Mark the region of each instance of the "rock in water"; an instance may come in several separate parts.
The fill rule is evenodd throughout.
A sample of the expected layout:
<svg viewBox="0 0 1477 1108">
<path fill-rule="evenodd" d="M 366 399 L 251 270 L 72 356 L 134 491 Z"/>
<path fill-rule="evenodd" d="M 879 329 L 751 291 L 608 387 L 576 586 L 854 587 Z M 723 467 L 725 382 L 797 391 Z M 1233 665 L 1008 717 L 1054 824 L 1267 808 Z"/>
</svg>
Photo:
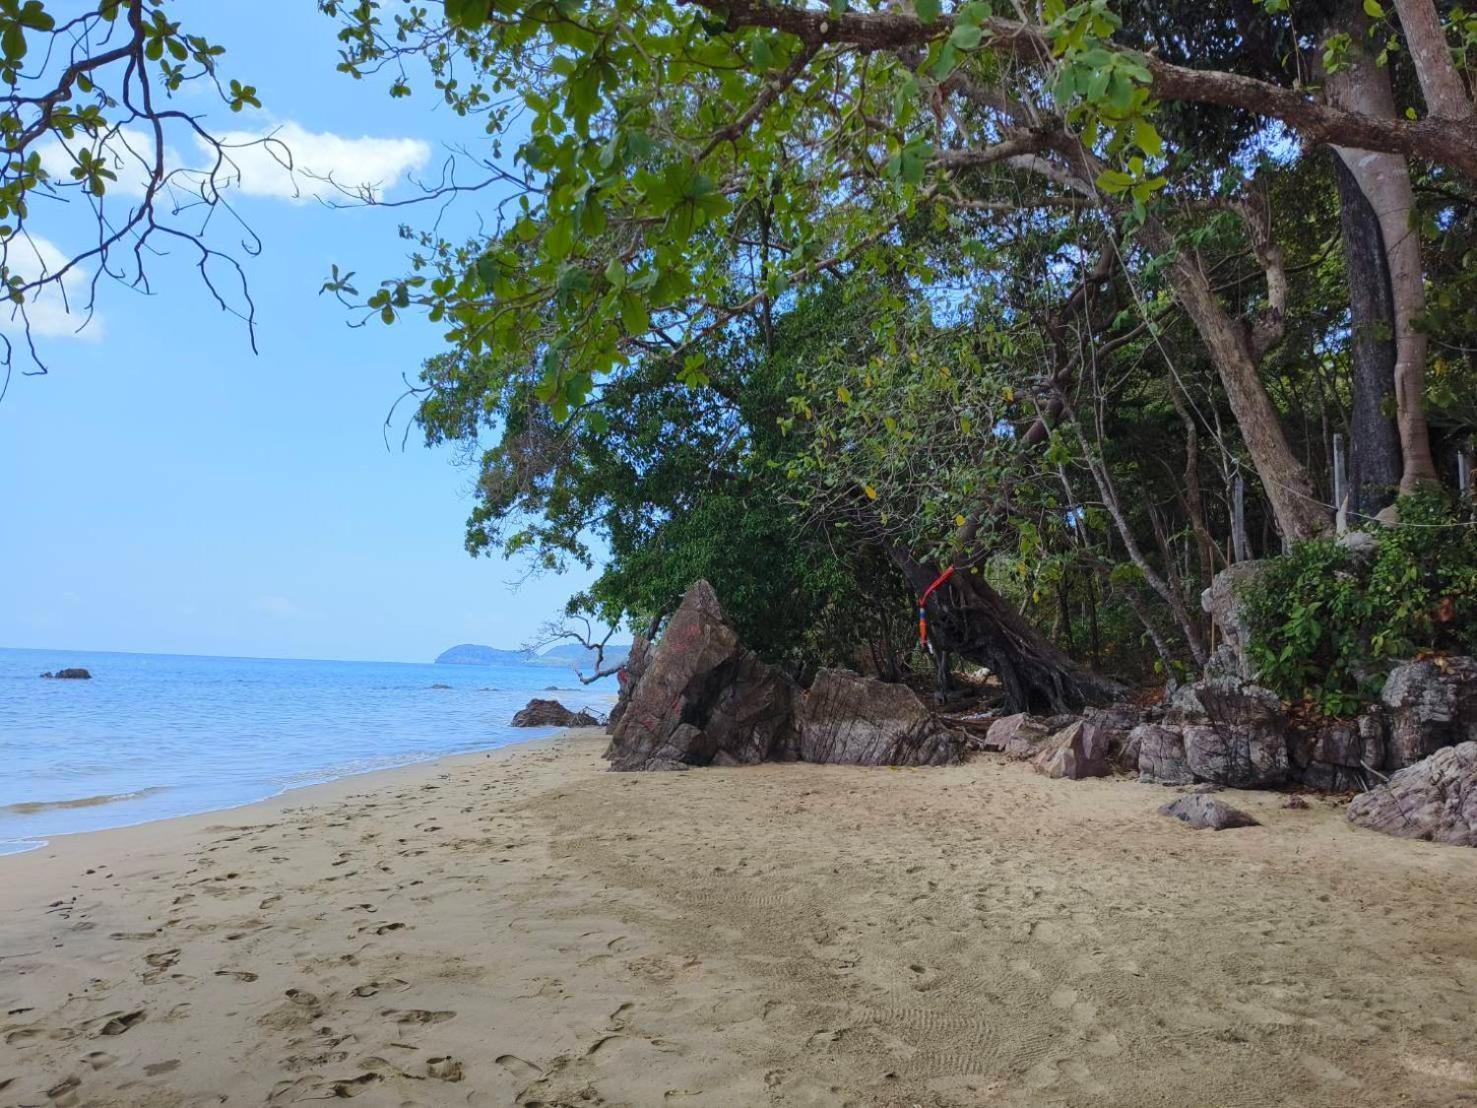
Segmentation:
<svg viewBox="0 0 1477 1108">
<path fill-rule="evenodd" d="M 1348 807 L 1347 818 L 1355 825 L 1396 836 L 1454 845 L 1477 846 L 1477 740 L 1441 749 L 1421 762 L 1395 773 L 1387 783 L 1355 798 Z"/>
<path fill-rule="evenodd" d="M 91 679 L 92 675 L 86 668 L 66 668 L 53 672 L 46 672 L 40 675 L 44 679 L 65 679 L 86 680 Z"/>
<path fill-rule="evenodd" d="M 534 698 L 524 708 L 514 715 L 510 725 L 517 727 L 583 727 L 598 726 L 600 721 L 585 709 L 576 713 L 563 706 L 559 701 Z"/>
<path fill-rule="evenodd" d="M 1408 663 L 1392 670 L 1382 690 L 1381 698 L 1389 723 L 1388 768 L 1398 770 L 1412 765 L 1438 750 L 1460 742 L 1477 740 L 1477 661 L 1466 657 L 1443 657 Z"/>
<path fill-rule="evenodd" d="M 607 756 L 613 770 L 667 769 L 693 765 L 756 763 L 771 758 L 794 757 L 793 706 L 796 687 L 776 669 L 742 648 L 710 585 L 701 579 L 689 589 L 653 651 L 631 653 L 641 663 L 638 675 L 629 677 L 630 691 L 618 711 Z"/>
<path fill-rule="evenodd" d="M 1258 826 L 1259 822 L 1245 812 L 1207 794 L 1195 794 L 1181 797 L 1159 809 L 1161 815 L 1174 817 L 1196 829 L 1221 830 L 1242 827 Z"/>
<path fill-rule="evenodd" d="M 911 689 L 901 684 L 889 684 L 844 670 L 822 669 L 798 710 L 799 756 L 803 761 L 860 765 L 940 765 L 960 762 L 966 743 L 965 737 L 942 724 Z"/>
<path fill-rule="evenodd" d="M 1107 777 L 1110 772 L 1106 731 L 1091 727 L 1084 721 L 1077 721 L 1051 736 L 1033 760 L 1033 769 L 1050 777 L 1078 780 L 1090 777 Z"/>
</svg>

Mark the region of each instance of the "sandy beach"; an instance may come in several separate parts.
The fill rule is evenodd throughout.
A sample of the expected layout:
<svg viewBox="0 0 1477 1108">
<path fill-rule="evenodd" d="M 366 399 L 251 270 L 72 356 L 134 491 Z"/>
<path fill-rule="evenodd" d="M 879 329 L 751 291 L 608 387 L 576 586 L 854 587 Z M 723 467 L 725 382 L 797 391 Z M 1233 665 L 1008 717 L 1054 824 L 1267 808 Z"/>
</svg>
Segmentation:
<svg viewBox="0 0 1477 1108">
<path fill-rule="evenodd" d="M 352 1096 L 365 1105 L 1477 1105 L 1477 852 L 1392 839 L 1349 828 L 1333 801 L 1286 811 L 1278 794 L 1226 794 L 1267 826 L 1221 833 L 1191 831 L 1154 813 L 1174 791 L 1119 781 L 1051 782 L 1021 765 L 988 759 L 949 769 L 884 770 L 789 764 L 636 776 L 606 773 L 595 731 L 308 788 L 250 808 L 77 837 L 0 862 L 0 1105 L 276 1105 Z"/>
</svg>

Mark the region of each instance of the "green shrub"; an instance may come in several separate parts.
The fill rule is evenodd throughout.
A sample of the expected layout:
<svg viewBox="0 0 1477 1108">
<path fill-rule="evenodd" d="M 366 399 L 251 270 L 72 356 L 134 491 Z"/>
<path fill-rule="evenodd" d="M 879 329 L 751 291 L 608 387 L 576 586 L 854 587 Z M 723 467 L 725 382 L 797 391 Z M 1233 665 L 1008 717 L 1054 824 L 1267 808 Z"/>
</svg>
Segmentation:
<svg viewBox="0 0 1477 1108">
<path fill-rule="evenodd" d="M 1251 636 L 1249 655 L 1261 682 L 1288 699 L 1313 698 L 1328 715 L 1349 715 L 1377 694 L 1389 661 L 1428 651 L 1477 652 L 1477 531 L 1447 499 L 1426 492 L 1399 500 L 1400 523 L 1395 529 L 1374 528 L 1379 543 L 1374 558 L 1357 559 L 1329 538 L 1305 542 L 1271 561 L 1240 597 Z"/>
</svg>

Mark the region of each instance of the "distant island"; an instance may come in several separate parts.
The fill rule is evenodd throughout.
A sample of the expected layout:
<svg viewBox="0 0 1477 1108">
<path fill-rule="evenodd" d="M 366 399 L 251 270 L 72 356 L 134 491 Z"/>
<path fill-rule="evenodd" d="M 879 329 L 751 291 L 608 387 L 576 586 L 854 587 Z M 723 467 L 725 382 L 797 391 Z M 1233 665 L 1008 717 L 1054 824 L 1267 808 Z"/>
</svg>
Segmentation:
<svg viewBox="0 0 1477 1108">
<path fill-rule="evenodd" d="M 435 658 L 436 664 L 481 665 L 519 665 L 552 667 L 590 673 L 595 669 L 596 653 L 577 643 L 567 643 L 555 646 L 540 654 L 527 650 L 510 650 L 475 644 L 462 644 L 451 647 Z M 606 647 L 603 661 L 607 669 L 616 666 L 624 661 L 629 652 L 629 644 L 613 644 Z"/>
</svg>

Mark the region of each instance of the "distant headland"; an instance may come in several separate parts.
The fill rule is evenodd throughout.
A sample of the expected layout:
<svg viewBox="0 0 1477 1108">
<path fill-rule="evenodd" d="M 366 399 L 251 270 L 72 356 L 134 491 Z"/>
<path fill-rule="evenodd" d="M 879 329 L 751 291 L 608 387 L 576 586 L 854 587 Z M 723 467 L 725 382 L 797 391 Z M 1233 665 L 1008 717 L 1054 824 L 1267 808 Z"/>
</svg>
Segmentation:
<svg viewBox="0 0 1477 1108">
<path fill-rule="evenodd" d="M 485 665 L 522 665 L 551 667 L 589 672 L 595 668 L 596 653 L 577 643 L 567 643 L 552 647 L 541 654 L 525 649 L 520 650 L 504 649 L 475 644 L 459 644 L 444 651 L 435 658 L 436 664 Z M 629 644 L 612 644 L 605 648 L 603 662 L 607 668 L 622 663 L 629 651 Z"/>
</svg>

